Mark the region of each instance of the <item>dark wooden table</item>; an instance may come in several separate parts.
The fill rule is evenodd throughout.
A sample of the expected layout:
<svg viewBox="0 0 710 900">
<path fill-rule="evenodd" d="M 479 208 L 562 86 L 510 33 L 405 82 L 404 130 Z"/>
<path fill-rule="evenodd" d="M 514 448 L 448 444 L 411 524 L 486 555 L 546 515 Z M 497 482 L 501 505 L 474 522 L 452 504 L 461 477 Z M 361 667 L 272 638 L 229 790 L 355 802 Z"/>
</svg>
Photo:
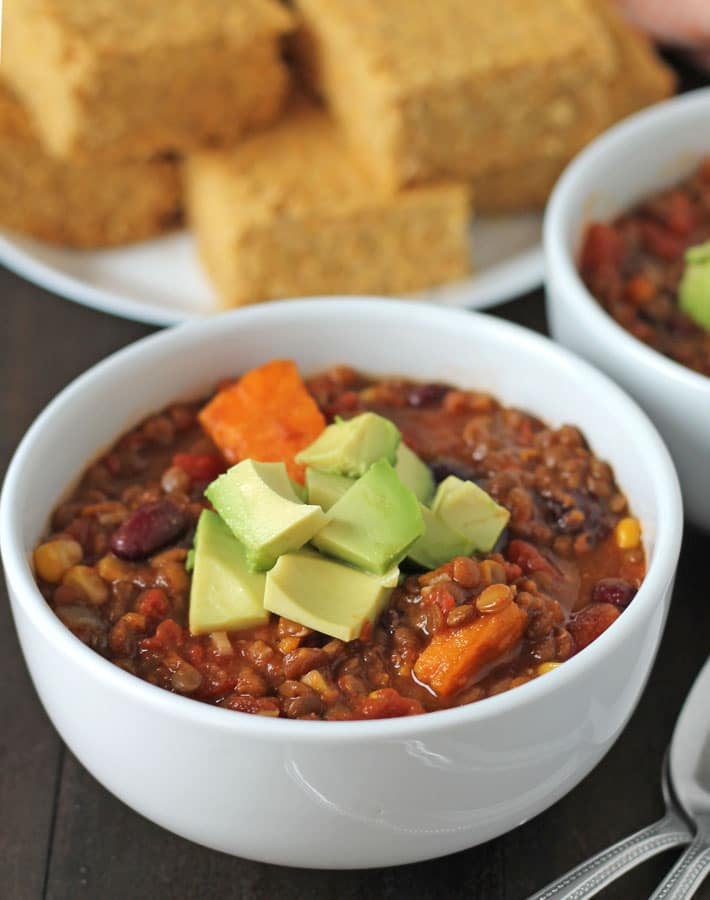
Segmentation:
<svg viewBox="0 0 710 900">
<path fill-rule="evenodd" d="M 633 719 L 606 758 L 575 790 L 548 811 L 509 834 L 487 844 L 437 861 L 397 868 L 359 872 L 334 872 L 287 869 L 232 858 L 198 847 L 147 822 L 106 792 L 79 764 L 61 742 L 39 704 L 24 667 L 11 619 L 4 585 L 0 585 L 0 899 L 23 900 L 46 897 L 56 900 L 142 900 L 232 898 L 275 900 L 295 898 L 466 898 L 470 900 L 519 900 L 593 853 L 662 815 L 659 778 L 662 757 L 683 699 L 710 649 L 710 595 L 706 571 L 710 537 L 687 526 L 674 599 L 663 643 L 649 684 Z M 151 332 L 150 327 L 116 319 L 57 298 L 0 269 L 0 470 L 3 474 L 17 442 L 36 414 L 68 381 L 111 352 Z M 674 860 L 671 852 L 637 870 L 602 896 L 622 900 L 644 900 Z M 494 313 L 544 332 L 546 326 L 542 292 L 537 292 L 496 309 Z"/>
</svg>

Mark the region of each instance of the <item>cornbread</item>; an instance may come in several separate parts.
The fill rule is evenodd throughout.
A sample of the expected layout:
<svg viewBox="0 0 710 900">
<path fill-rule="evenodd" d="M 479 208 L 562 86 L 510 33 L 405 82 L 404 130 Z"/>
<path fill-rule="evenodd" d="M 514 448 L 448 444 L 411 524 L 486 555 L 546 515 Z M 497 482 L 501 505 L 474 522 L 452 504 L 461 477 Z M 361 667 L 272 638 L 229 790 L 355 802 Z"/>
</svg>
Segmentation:
<svg viewBox="0 0 710 900">
<path fill-rule="evenodd" d="M 450 181 L 403 190 L 394 196 L 377 188 L 353 158 L 342 134 L 325 112 L 299 99 L 275 128 L 248 138 L 231 150 L 199 152 L 189 157 L 186 169 L 187 208 L 202 259 L 226 305 L 238 305 L 271 298 L 332 293 L 396 293 L 412 291 L 464 275 L 469 267 L 467 232 L 469 213 L 469 187 Z"/>
<path fill-rule="evenodd" d="M 658 56 L 648 39 L 639 31 L 620 17 L 611 0 L 592 0 L 592 5 L 610 36 L 617 59 L 617 67 L 608 87 L 609 113 L 607 125 L 651 104 L 667 98 L 673 94 L 676 84 L 675 74 Z"/>
<path fill-rule="evenodd" d="M 67 158 L 143 159 L 168 150 L 188 150 L 204 143 L 231 142 L 248 129 L 269 124 L 279 113 L 288 85 L 288 73 L 280 58 L 279 36 L 291 27 L 291 14 L 275 0 L 154 0 L 89 0 L 12 0 L 5 4 L 2 69 L 33 116 L 42 138 L 53 153 Z"/>
<path fill-rule="evenodd" d="M 0 227 L 28 234 L 52 243 L 83 248 L 115 245 L 147 238 L 174 226 L 179 218 L 181 199 L 178 166 L 175 161 L 159 160 L 149 162 L 95 163 L 80 167 L 48 156 L 39 141 L 24 109 L 7 87 L 0 81 Z"/>
<path fill-rule="evenodd" d="M 600 121 L 598 131 L 642 108 L 671 96 L 675 86 L 675 77 L 671 69 L 662 62 L 645 36 L 623 20 L 608 0 L 592 0 L 591 7 L 599 17 L 611 40 L 616 57 L 615 72 L 605 85 L 606 94 L 605 115 Z M 477 210 L 482 214 L 503 213 L 542 207 L 560 174 L 569 161 L 581 148 L 585 142 L 571 142 L 565 152 L 555 156 L 538 156 L 521 165 L 493 168 L 474 181 Z"/>
<path fill-rule="evenodd" d="M 540 156 L 559 156 L 571 140 L 584 141 L 597 129 L 604 107 L 603 81 L 613 72 L 614 54 L 608 37 L 583 0 L 557 0 L 553 3 L 525 0 L 439 0 L 435 3 L 414 4 L 407 0 L 358 0 L 357 4 L 336 0 L 294 0 L 303 22 L 295 43 L 295 54 L 307 82 L 324 98 L 345 129 L 358 153 L 381 182 L 390 188 L 441 175 L 471 179 L 495 166 L 506 167 Z"/>
</svg>

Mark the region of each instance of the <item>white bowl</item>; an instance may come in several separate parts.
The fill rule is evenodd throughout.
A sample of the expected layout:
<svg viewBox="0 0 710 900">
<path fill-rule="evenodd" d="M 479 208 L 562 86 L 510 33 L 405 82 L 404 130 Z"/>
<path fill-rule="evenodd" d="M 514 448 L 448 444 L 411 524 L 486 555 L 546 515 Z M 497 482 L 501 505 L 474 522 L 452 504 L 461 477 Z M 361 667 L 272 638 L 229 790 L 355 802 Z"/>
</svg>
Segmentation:
<svg viewBox="0 0 710 900">
<path fill-rule="evenodd" d="M 655 429 L 630 399 L 602 375 L 543 338 L 494 318 L 398 301 L 340 298 L 261 305 L 148 337 L 96 366 L 63 391 L 32 425 L 10 465 L 0 505 L 0 542 L 15 619 L 27 665 L 48 714 L 71 750 L 103 785 L 144 816 L 187 838 L 222 851 L 272 863 L 327 868 L 382 866 L 433 858 L 486 841 L 526 821 L 566 793 L 600 760 L 624 727 L 646 681 L 664 626 L 681 539 L 682 507 L 673 464 Z M 643 525 L 649 572 L 635 599 L 609 631 L 559 669 L 521 687 L 476 704 L 404 719 L 337 723 L 266 719 L 216 708 L 163 691 L 115 667 L 76 639 L 54 615 L 36 588 L 28 559 L 54 505 L 88 462 L 133 423 L 175 399 L 201 395 L 222 378 L 274 357 L 294 357 L 306 374 L 342 361 L 371 373 L 389 373 L 484 389 L 553 423 L 577 422 L 599 455 L 609 460 Z"/>
<path fill-rule="evenodd" d="M 710 155 L 710 88 L 669 100 L 626 120 L 593 142 L 571 163 L 556 186 L 547 209 L 544 226 L 548 317 L 552 334 L 558 341 L 598 365 L 634 396 L 648 412 L 666 440 L 677 466 L 689 519 L 710 530 L 710 378 L 693 371 L 651 349 L 619 326 L 590 294 L 578 274 L 576 260 L 585 226 L 594 220 L 607 221 L 645 197 L 671 185 L 693 172 L 703 157 Z"/>
</svg>

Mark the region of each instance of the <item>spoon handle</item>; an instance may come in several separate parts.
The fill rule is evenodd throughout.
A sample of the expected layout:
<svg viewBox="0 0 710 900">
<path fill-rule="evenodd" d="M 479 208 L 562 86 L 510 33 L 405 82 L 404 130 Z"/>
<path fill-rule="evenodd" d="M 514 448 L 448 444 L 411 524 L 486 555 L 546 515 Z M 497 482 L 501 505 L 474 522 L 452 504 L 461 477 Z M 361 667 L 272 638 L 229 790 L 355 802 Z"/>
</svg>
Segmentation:
<svg viewBox="0 0 710 900">
<path fill-rule="evenodd" d="M 691 833 L 684 820 L 671 810 L 662 818 L 653 824 L 620 841 L 592 857 L 530 897 L 528 900 L 585 900 L 592 897 L 610 883 L 641 863 L 664 850 L 690 843 Z"/>
<path fill-rule="evenodd" d="M 698 834 L 654 893 L 651 900 L 686 900 L 693 896 L 710 870 L 710 842 L 707 836 Z"/>
</svg>

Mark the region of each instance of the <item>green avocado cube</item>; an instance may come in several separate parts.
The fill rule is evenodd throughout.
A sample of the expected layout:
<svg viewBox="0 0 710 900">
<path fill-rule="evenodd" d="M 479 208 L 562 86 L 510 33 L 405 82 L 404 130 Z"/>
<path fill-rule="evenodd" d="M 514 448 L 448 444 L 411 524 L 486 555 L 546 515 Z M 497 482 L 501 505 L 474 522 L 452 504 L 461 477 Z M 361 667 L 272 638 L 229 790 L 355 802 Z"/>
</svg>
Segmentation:
<svg viewBox="0 0 710 900">
<path fill-rule="evenodd" d="M 448 527 L 473 542 L 476 550 L 487 554 L 492 550 L 508 522 L 510 515 L 509 511 L 495 502 L 492 497 L 471 481 L 465 481 L 455 476 L 449 476 L 438 486 L 431 509 Z"/>
<path fill-rule="evenodd" d="M 372 573 L 383 574 L 400 562 L 416 539 L 424 533 L 424 526 L 419 502 L 413 492 L 401 482 L 391 464 L 386 459 L 380 459 L 332 506 L 326 515 L 327 523 L 313 538 L 312 543 L 323 552 Z"/>
<path fill-rule="evenodd" d="M 347 420 L 340 420 L 328 426 L 313 443 L 296 455 L 296 462 L 323 471 L 351 477 L 363 476 L 372 464 L 383 458 L 394 465 L 401 436 L 396 426 L 389 420 L 372 412 L 366 412 Z"/>
<path fill-rule="evenodd" d="M 195 635 L 225 630 L 234 630 L 252 627 L 267 623 L 269 615 L 263 604 L 266 578 L 264 574 L 250 572 L 248 567 L 244 548 L 217 514 L 205 509 L 200 516 L 195 536 L 194 559 L 194 568 L 191 585 L 189 609 L 189 630 Z"/>
<path fill-rule="evenodd" d="M 280 555 L 300 548 L 314 536 L 326 523 L 325 514 L 319 506 L 303 504 L 295 494 L 283 462 L 269 463 L 244 460 L 231 468 L 208 486 L 205 493 L 215 509 L 246 549 L 248 565 L 254 571 L 263 571 L 272 567 Z"/>
<path fill-rule="evenodd" d="M 308 496 L 306 486 L 290 478 L 289 477 L 289 482 L 294 494 L 299 501 L 303 503 L 308 503 Z"/>
<path fill-rule="evenodd" d="M 395 469 L 401 481 L 413 491 L 422 504 L 428 505 L 434 496 L 435 490 L 435 482 L 430 469 L 403 441 L 398 448 Z"/>
<path fill-rule="evenodd" d="M 450 527 L 437 515 L 428 508 L 422 504 L 420 508 L 425 526 L 424 534 L 414 543 L 408 552 L 408 558 L 426 569 L 435 569 L 457 556 L 468 556 L 472 554 L 475 548 L 474 541 L 464 536 Z"/>
<path fill-rule="evenodd" d="M 679 307 L 702 328 L 710 331 L 710 241 L 690 248 L 685 252 L 685 259 L 686 265 L 679 286 Z"/>
<path fill-rule="evenodd" d="M 366 621 L 374 624 L 389 600 L 398 572 L 379 577 L 363 572 L 309 551 L 300 551 L 281 556 L 275 566 L 267 573 L 264 604 L 267 610 L 325 634 L 346 641 L 358 638 Z"/>
<path fill-rule="evenodd" d="M 306 471 L 306 485 L 308 502 L 320 506 L 325 512 L 355 483 L 355 479 L 329 472 L 325 472 L 309 467 Z"/>
</svg>

